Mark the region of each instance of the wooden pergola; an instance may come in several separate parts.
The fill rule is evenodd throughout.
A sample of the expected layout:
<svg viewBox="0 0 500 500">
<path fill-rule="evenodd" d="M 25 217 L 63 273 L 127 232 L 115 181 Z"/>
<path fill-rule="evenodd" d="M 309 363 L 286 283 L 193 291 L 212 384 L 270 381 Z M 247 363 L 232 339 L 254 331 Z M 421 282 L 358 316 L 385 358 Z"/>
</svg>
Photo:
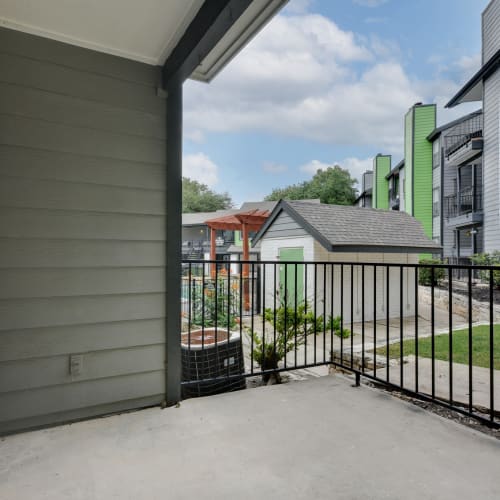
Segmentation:
<svg viewBox="0 0 500 500">
<path fill-rule="evenodd" d="M 216 261 L 216 230 L 223 230 L 242 231 L 243 261 L 249 261 L 249 233 L 252 231 L 258 231 L 262 226 L 270 215 L 270 211 L 254 209 L 249 211 L 234 214 L 212 219 L 205 221 L 211 232 L 210 237 L 210 261 Z M 249 264 L 243 264 L 242 277 L 248 277 L 249 273 Z M 211 267 L 213 276 L 215 275 L 216 263 L 212 263 Z"/>
<path fill-rule="evenodd" d="M 243 259 L 242 274 L 243 302 L 245 310 L 248 311 L 250 307 L 249 288 L 249 233 L 252 231 L 258 231 L 262 226 L 270 215 L 269 211 L 255 209 L 204 221 L 210 229 L 210 246 L 211 276 L 214 280 L 216 277 L 216 230 L 229 230 L 236 231 L 240 230 L 242 233 Z"/>
</svg>

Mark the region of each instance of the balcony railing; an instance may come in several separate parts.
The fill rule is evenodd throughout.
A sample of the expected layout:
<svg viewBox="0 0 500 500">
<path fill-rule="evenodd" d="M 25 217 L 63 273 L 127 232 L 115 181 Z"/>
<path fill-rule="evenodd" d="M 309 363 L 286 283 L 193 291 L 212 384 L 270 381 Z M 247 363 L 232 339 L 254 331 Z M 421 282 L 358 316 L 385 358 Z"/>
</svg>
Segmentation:
<svg viewBox="0 0 500 500">
<path fill-rule="evenodd" d="M 500 427 L 499 397 L 500 373 L 498 334 L 495 324 L 500 316 L 500 307 L 494 301 L 495 284 L 500 280 L 498 268 L 485 266 L 397 264 L 346 262 L 234 262 L 186 261 L 183 280 L 182 357 L 182 387 L 184 398 L 246 388 L 247 379 L 278 380 L 283 372 L 314 367 L 334 368 L 352 373 L 358 386 L 362 377 L 421 399 L 449 408 L 495 427 Z M 480 309 L 473 305 L 473 287 L 482 286 L 487 299 Z M 458 272 L 466 278 L 459 286 L 452 278 Z M 475 275 L 480 277 L 482 285 L 475 284 Z M 456 304 L 454 311 L 445 304 Z"/>
<path fill-rule="evenodd" d="M 476 212 L 481 212 L 483 208 L 482 203 L 482 192 L 475 192 L 471 189 L 465 189 L 454 195 L 445 197 L 446 215 L 448 219 Z"/>
<path fill-rule="evenodd" d="M 477 131 L 459 135 L 446 137 L 447 146 L 445 150 L 445 155 L 448 161 L 453 165 L 460 165 L 477 156 L 483 150 L 483 139 L 482 130 L 475 130 Z"/>
<path fill-rule="evenodd" d="M 210 252 L 211 245 L 209 240 L 184 240 L 182 243 L 182 255 L 186 258 L 191 258 L 198 259 L 203 258 L 204 253 Z M 224 238 L 220 236 L 216 238 L 216 247 L 218 251 L 224 250 L 235 242 L 234 237 L 230 238 Z"/>
</svg>

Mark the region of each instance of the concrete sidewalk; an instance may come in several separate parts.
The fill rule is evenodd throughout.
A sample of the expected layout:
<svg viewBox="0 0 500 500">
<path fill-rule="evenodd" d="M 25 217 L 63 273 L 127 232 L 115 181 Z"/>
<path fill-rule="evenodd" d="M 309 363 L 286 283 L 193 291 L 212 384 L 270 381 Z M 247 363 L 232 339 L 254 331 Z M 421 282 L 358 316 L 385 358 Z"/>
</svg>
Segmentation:
<svg viewBox="0 0 500 500">
<path fill-rule="evenodd" d="M 457 499 L 466 498 L 495 499 L 500 491 L 500 441 L 434 415 L 384 393 L 367 387 L 353 388 L 350 381 L 340 376 L 330 376 L 316 379 L 185 401 L 179 408 L 152 409 L 8 437 L 0 440 L 0 499 L 135 499 L 336 499 Z"/>
</svg>

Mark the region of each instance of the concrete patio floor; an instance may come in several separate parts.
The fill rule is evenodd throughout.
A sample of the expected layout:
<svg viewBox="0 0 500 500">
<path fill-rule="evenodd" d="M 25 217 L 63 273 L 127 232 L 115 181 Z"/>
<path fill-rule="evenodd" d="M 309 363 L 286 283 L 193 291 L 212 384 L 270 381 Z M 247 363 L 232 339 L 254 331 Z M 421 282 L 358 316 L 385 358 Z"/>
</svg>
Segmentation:
<svg viewBox="0 0 500 500">
<path fill-rule="evenodd" d="M 353 388 L 350 380 L 340 376 L 329 376 L 310 380 L 185 401 L 179 407 L 162 410 L 156 408 L 7 437 L 0 440 L 0 499 L 7 499 L 180 499 L 364 499 L 426 499 L 497 498 L 500 490 L 500 441 L 432 414 L 370 387 Z"/>
</svg>

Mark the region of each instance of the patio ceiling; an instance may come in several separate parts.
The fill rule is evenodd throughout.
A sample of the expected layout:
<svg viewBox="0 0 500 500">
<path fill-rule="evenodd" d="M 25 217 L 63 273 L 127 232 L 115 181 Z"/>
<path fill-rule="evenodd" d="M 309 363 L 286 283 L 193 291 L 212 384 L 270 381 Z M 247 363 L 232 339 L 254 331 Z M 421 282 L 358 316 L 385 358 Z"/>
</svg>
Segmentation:
<svg viewBox="0 0 500 500">
<path fill-rule="evenodd" d="M 0 26 L 25 32 L 152 65 L 163 65 L 177 45 L 203 4 L 204 0 L 91 0 L 80 1 L 47 0 L 0 0 Z M 208 82 L 221 69 L 275 13 L 288 0 L 253 0 L 228 31 L 199 64 L 191 77 Z M 232 11 L 230 7 L 227 15 L 232 16 Z M 235 2 L 234 9 L 240 7 Z"/>
</svg>

